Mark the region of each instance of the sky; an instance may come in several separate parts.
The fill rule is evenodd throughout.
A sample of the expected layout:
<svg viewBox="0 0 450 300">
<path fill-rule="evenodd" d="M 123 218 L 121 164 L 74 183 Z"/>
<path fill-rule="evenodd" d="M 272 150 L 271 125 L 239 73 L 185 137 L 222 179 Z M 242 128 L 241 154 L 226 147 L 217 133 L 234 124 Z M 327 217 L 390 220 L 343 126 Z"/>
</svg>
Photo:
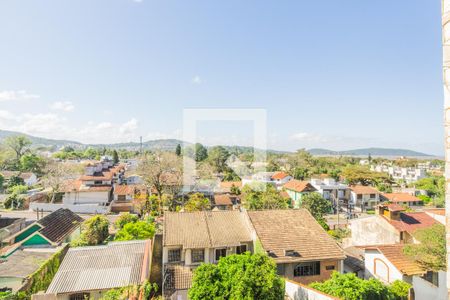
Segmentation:
<svg viewBox="0 0 450 300">
<path fill-rule="evenodd" d="M 350 0 L 241 1 L 153 0 L 90 0 L 62 1 L 2 0 L 0 7 L 0 129 L 18 131 L 42 137 L 74 140 L 89 143 L 109 143 L 156 139 L 183 137 L 183 113 L 185 109 L 264 109 L 266 114 L 267 146 L 272 149 L 293 151 L 302 148 L 325 148 L 337 150 L 371 147 L 405 148 L 440 155 L 444 152 L 440 1 L 406 0 L 382 0 L 372 1 Z M 198 139 L 206 145 L 223 144 L 251 145 L 253 141 L 252 121 L 217 121 L 198 122 Z"/>
</svg>

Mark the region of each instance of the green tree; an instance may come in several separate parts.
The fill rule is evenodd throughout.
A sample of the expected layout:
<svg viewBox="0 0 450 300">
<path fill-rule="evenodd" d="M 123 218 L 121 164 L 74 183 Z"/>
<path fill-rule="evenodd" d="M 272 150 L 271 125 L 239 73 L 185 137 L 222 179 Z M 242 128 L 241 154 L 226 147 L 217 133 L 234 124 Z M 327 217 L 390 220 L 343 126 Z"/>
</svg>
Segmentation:
<svg viewBox="0 0 450 300">
<path fill-rule="evenodd" d="M 4 177 L 0 172 L 0 191 L 3 191 L 3 187 L 5 180 L 4 181 Z"/>
<path fill-rule="evenodd" d="M 208 160 L 211 164 L 213 167 L 215 172 L 221 173 L 225 171 L 227 169 L 226 162 L 230 155 L 228 151 L 222 146 L 215 146 L 210 149 L 208 153 Z"/>
<path fill-rule="evenodd" d="M 17 161 L 20 161 L 21 157 L 27 152 L 29 151 L 29 148 L 32 144 L 31 140 L 25 136 L 10 136 L 5 138 L 4 143 L 7 147 L 14 151 L 16 158 Z"/>
<path fill-rule="evenodd" d="M 175 151 L 175 153 L 177 156 L 181 156 L 181 145 L 179 144 L 177 144 Z"/>
<path fill-rule="evenodd" d="M 115 222 L 115 227 L 119 229 L 122 229 L 124 226 L 125 225 L 129 223 L 134 223 L 138 221 L 140 219 L 136 215 L 128 213 L 124 213 L 120 215 Z"/>
<path fill-rule="evenodd" d="M 8 188 L 10 188 L 19 185 L 23 185 L 25 184 L 24 179 L 19 176 L 12 176 L 8 181 Z"/>
<path fill-rule="evenodd" d="M 331 211 L 332 206 L 330 201 L 323 198 L 319 193 L 314 192 L 305 194 L 302 198 L 302 202 L 301 207 L 307 209 L 311 214 L 319 223 L 323 228 L 327 230 L 329 229 L 324 218 L 325 215 Z"/>
<path fill-rule="evenodd" d="M 242 191 L 243 195 L 242 200 L 245 208 L 250 210 L 271 209 L 284 209 L 288 208 L 288 204 L 287 199 L 283 198 L 279 192 L 272 184 L 268 184 L 266 185 L 252 185 L 254 186 L 246 185 Z"/>
<path fill-rule="evenodd" d="M 123 228 L 118 231 L 115 236 L 115 241 L 139 240 L 146 239 L 150 239 L 154 236 L 155 232 L 155 228 L 154 224 L 149 222 L 143 221 L 137 221 L 135 222 L 126 223 Z"/>
<path fill-rule="evenodd" d="M 190 299 L 194 300 L 207 299 L 236 299 L 251 300 L 255 299 L 280 300 L 284 299 L 284 281 L 276 272 L 276 266 L 273 260 L 266 255 L 256 254 L 251 254 L 249 252 L 239 255 L 233 255 L 221 258 L 217 265 L 209 264 L 203 264 L 195 269 L 194 273 L 192 286 L 188 293 Z"/>
<path fill-rule="evenodd" d="M 85 221 L 82 226 L 82 231 L 80 237 L 76 240 L 71 243 L 72 246 L 89 246 L 102 244 L 109 236 L 109 221 L 105 216 L 101 215 L 96 215 Z"/>
<path fill-rule="evenodd" d="M 233 184 L 232 185 L 230 189 L 230 193 L 234 195 L 240 195 L 241 193 L 240 189 L 238 188 L 240 187 L 238 187 Z"/>
<path fill-rule="evenodd" d="M 114 148 L 112 156 L 113 160 L 114 165 L 115 164 L 119 163 L 119 157 L 118 153 Z"/>
<path fill-rule="evenodd" d="M 395 299 L 407 300 L 408 299 L 409 291 L 410 290 L 412 286 L 406 282 L 401 280 L 395 280 L 389 287 L 390 292 L 394 295 Z"/>
<path fill-rule="evenodd" d="M 353 166 L 349 166 L 343 169 L 341 174 L 345 179 L 347 183 L 352 185 L 359 184 L 367 186 L 368 185 L 375 185 L 381 183 L 389 183 L 390 181 L 388 174 L 379 172 L 371 171 L 367 166 L 363 166 L 355 165 Z"/>
<path fill-rule="evenodd" d="M 189 198 L 184 207 L 185 211 L 189 212 L 207 210 L 211 207 L 209 199 L 205 197 L 202 193 L 194 193 L 189 196 Z"/>
<path fill-rule="evenodd" d="M 26 172 L 32 172 L 38 175 L 39 176 L 43 175 L 43 171 L 46 165 L 46 160 L 39 156 L 35 154 L 24 154 L 20 159 L 20 170 Z"/>
<path fill-rule="evenodd" d="M 436 224 L 430 227 L 421 229 L 414 232 L 414 237 L 420 242 L 416 244 L 409 244 L 404 247 L 404 253 L 415 260 L 427 270 L 439 271 L 440 270 L 446 270 L 446 251 L 445 228 L 442 224 Z"/>
<path fill-rule="evenodd" d="M 205 160 L 208 156 L 208 154 L 207 150 L 202 144 L 198 143 L 196 143 L 194 147 L 195 147 L 194 150 L 195 151 L 194 156 L 195 161 L 198 162 Z"/>
<path fill-rule="evenodd" d="M 342 274 L 334 271 L 330 278 L 324 282 L 315 282 L 309 285 L 313 288 L 338 298 L 345 300 L 383 300 L 402 299 L 401 297 L 397 297 L 388 286 L 385 285 L 378 280 L 373 278 L 368 280 L 360 279 L 353 273 Z"/>
</svg>

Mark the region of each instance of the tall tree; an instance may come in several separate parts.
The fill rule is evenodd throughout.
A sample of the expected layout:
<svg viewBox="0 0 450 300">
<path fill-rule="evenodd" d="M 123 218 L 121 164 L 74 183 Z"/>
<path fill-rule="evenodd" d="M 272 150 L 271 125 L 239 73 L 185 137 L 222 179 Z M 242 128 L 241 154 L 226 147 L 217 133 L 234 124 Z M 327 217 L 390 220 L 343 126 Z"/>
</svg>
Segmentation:
<svg viewBox="0 0 450 300">
<path fill-rule="evenodd" d="M 114 148 L 113 152 L 113 156 L 112 154 L 114 164 L 117 164 L 119 161 L 119 157 L 118 153 Z"/>
<path fill-rule="evenodd" d="M 446 165 L 450 165 L 450 92 L 450 30 L 448 30 L 450 23 L 450 0 L 442 0 L 442 26 L 443 48 L 443 66 L 444 98 L 444 114 L 445 118 L 444 123 L 445 129 L 445 157 Z M 450 235 L 446 234 L 446 246 L 447 265 L 450 261 Z M 446 190 L 445 199 L 446 212 L 450 211 L 450 191 Z M 446 228 L 450 230 L 450 215 L 447 212 L 446 216 Z M 446 180 L 446 187 L 450 186 L 450 177 L 448 172 L 445 172 Z M 450 267 L 447 267 L 447 278 L 450 278 Z M 450 285 L 447 286 L 449 299 L 450 297 Z"/>
<path fill-rule="evenodd" d="M 109 234 L 109 221 L 105 216 L 101 215 L 95 215 L 89 219 L 84 222 L 82 226 L 82 231 L 80 237 L 71 243 L 72 246 L 91 246 L 100 244 L 104 242 L 108 238 Z"/>
<path fill-rule="evenodd" d="M 209 199 L 205 197 L 202 193 L 195 193 L 191 195 L 190 194 L 189 198 L 184 207 L 187 212 L 200 211 L 206 210 L 211 208 L 209 207 L 211 207 Z"/>
<path fill-rule="evenodd" d="M 57 195 L 62 192 L 63 187 L 70 181 L 78 177 L 82 170 L 77 165 L 73 165 L 68 163 L 63 163 L 52 161 L 47 164 L 43 171 L 44 175 L 42 178 L 42 183 L 45 188 L 49 188 L 51 192 L 51 202 L 55 201 Z"/>
<path fill-rule="evenodd" d="M 4 143 L 7 147 L 14 151 L 17 161 L 19 161 L 22 156 L 28 151 L 29 151 L 29 148 L 32 144 L 31 140 L 25 136 L 10 136 L 6 138 L 5 137 Z"/>
<path fill-rule="evenodd" d="M 194 150 L 195 151 L 194 156 L 195 161 L 198 162 L 205 160 L 208 156 L 207 150 L 202 144 L 198 143 L 196 143 L 194 147 L 195 147 Z"/>
<path fill-rule="evenodd" d="M 230 155 L 228 151 L 222 146 L 214 146 L 216 147 L 212 147 L 208 153 L 208 160 L 211 164 L 216 172 L 221 173 L 225 171 L 227 166 L 226 167 L 226 162 L 228 158 Z"/>
<path fill-rule="evenodd" d="M 181 145 L 179 144 L 177 144 L 175 151 L 175 153 L 177 156 L 181 156 Z"/>
<path fill-rule="evenodd" d="M 314 192 L 306 194 L 302 197 L 302 202 L 301 206 L 309 211 L 316 220 L 324 229 L 328 230 L 329 228 L 324 217 L 328 213 L 331 211 L 332 207 L 331 203 L 320 195 L 319 193 Z"/>
</svg>

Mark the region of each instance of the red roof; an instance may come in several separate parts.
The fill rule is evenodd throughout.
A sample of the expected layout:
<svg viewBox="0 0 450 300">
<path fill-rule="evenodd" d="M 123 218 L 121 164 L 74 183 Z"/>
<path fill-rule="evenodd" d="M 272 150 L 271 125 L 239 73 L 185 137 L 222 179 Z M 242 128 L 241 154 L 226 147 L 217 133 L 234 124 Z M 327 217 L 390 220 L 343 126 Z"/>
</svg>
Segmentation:
<svg viewBox="0 0 450 300">
<path fill-rule="evenodd" d="M 357 194 L 378 194 L 379 192 L 378 190 L 372 187 L 368 186 L 358 185 L 353 185 L 355 186 L 350 186 L 350 190 Z"/>
<path fill-rule="evenodd" d="M 413 212 L 409 213 L 400 213 L 400 220 L 395 220 L 384 218 L 399 231 L 405 231 L 409 233 L 413 233 L 415 231 L 419 229 L 427 228 L 437 223 L 437 221 L 433 218 L 427 214 L 423 212 Z"/>
<path fill-rule="evenodd" d="M 134 185 L 115 185 L 114 188 L 114 194 L 119 195 L 134 195 L 136 186 Z"/>
<path fill-rule="evenodd" d="M 383 205 L 388 208 L 389 211 L 403 211 L 406 209 L 402 206 L 397 204 L 395 204 L 391 203 L 393 204 L 389 204 Z"/>
<path fill-rule="evenodd" d="M 280 172 L 275 172 L 272 176 L 271 178 L 275 180 L 280 180 L 285 178 L 289 176 L 290 176 L 290 175 L 284 172 L 278 171 Z"/>
<path fill-rule="evenodd" d="M 291 190 L 292 190 L 296 192 L 303 192 L 312 191 L 316 191 L 316 190 L 309 182 L 305 181 L 295 180 L 291 180 L 282 186 L 286 189 Z"/>
<path fill-rule="evenodd" d="M 421 201 L 420 199 L 414 196 L 407 193 L 386 193 L 382 195 L 389 200 L 391 202 L 408 202 Z"/>
<path fill-rule="evenodd" d="M 231 205 L 233 204 L 230 195 L 226 194 L 216 194 L 215 196 L 214 194 L 214 199 L 215 205 Z"/>
</svg>

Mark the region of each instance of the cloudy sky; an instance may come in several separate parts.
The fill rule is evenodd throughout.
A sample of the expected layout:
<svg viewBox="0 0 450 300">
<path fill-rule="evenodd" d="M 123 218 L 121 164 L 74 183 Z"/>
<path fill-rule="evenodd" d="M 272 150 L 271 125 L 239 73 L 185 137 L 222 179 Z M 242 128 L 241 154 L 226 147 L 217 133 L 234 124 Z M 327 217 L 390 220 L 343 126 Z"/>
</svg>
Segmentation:
<svg viewBox="0 0 450 300">
<path fill-rule="evenodd" d="M 363 147 L 388 147 L 407 148 L 435 154 L 443 154 L 440 17 L 440 1 L 406 0 L 359 1 L 355 0 L 293 1 L 119 0 L 37 1 L 5 0 L 0 2 L 0 129 L 15 130 L 43 137 L 71 139 L 91 143 L 105 143 L 135 141 L 139 139 L 181 138 L 183 131 L 183 108 L 257 108 L 266 110 L 268 147 L 281 150 L 321 147 L 339 150 Z M 199 139 L 206 144 L 234 143 L 248 145 L 252 142 L 252 122 L 230 122 L 216 121 L 198 125 Z"/>
</svg>

